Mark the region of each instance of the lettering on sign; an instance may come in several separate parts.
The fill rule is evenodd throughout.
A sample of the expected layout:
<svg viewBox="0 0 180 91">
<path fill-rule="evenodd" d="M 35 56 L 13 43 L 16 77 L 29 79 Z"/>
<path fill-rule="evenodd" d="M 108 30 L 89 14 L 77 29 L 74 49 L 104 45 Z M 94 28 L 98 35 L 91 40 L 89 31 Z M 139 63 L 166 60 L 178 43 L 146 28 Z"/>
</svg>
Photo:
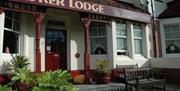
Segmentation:
<svg viewBox="0 0 180 91">
<path fill-rule="evenodd" d="M 2 1 L 3 2 L 11 2 L 7 4 L 9 8 L 14 8 L 18 9 L 19 8 L 23 8 L 23 10 L 29 10 L 38 11 L 36 7 L 39 5 L 41 6 L 45 6 L 63 9 L 70 10 L 78 11 L 82 12 L 86 12 L 99 15 L 103 15 L 112 17 L 121 18 L 132 20 L 148 23 L 151 23 L 151 18 L 150 14 L 144 13 L 133 11 L 126 9 L 115 7 L 107 5 L 97 4 L 98 3 L 89 2 L 90 0 L 87 1 L 83 0 L 0 0 L 0 5 Z M 27 4 L 24 9 L 23 5 L 19 4 L 17 4 L 17 7 L 15 4 L 13 5 L 10 3 L 17 3 Z M 98 19 L 102 19 L 100 16 Z M 139 16 L 143 16 L 144 17 L 139 17 Z M 28 7 L 31 6 L 30 8 Z M 91 16 L 94 17 L 96 16 Z M 33 8 L 34 7 L 36 8 Z"/>
<path fill-rule="evenodd" d="M 104 6 L 99 4 L 92 3 L 76 0 L 25 0 L 25 1 L 37 3 L 45 4 L 50 5 L 54 5 L 62 7 L 66 7 L 74 9 L 83 10 L 87 11 L 91 11 L 100 13 L 104 13 Z"/>
</svg>

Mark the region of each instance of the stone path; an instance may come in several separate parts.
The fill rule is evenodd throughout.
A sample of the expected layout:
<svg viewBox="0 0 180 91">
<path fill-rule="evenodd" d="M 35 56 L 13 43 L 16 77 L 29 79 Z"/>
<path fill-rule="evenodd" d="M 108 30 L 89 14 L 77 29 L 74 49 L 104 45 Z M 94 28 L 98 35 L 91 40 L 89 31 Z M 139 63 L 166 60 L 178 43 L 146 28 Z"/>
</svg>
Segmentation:
<svg viewBox="0 0 180 91">
<path fill-rule="evenodd" d="M 124 84 L 120 83 L 112 83 L 108 84 L 97 84 L 83 85 L 74 85 L 80 89 L 80 91 L 124 91 Z"/>
<path fill-rule="evenodd" d="M 83 85 L 74 85 L 80 89 L 80 91 L 126 91 L 124 89 L 125 85 L 121 83 L 112 83 L 108 84 L 97 84 Z M 167 84 L 166 89 L 166 91 L 180 91 L 180 84 L 179 86 L 177 85 L 173 85 Z M 143 88 L 145 89 L 141 89 L 140 91 L 152 91 L 148 88 Z M 159 90 L 155 89 L 154 91 L 161 91 L 163 90 Z"/>
</svg>

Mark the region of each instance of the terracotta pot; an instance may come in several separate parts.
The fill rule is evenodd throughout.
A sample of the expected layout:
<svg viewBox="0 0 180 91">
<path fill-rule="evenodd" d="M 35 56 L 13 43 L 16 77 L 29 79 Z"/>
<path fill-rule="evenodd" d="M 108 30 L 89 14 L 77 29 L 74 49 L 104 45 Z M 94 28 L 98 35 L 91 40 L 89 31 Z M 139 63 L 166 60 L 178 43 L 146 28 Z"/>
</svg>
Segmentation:
<svg viewBox="0 0 180 91">
<path fill-rule="evenodd" d="M 111 75 L 109 74 L 101 74 L 97 75 L 96 79 L 96 83 L 99 84 L 105 84 L 110 83 L 111 77 Z"/>
<path fill-rule="evenodd" d="M 16 85 L 18 91 L 27 91 L 27 89 L 31 89 L 33 87 L 33 83 L 28 84 L 20 83 L 22 82 L 17 82 Z"/>
<path fill-rule="evenodd" d="M 0 84 L 3 85 L 8 82 L 9 82 L 8 79 L 8 74 L 0 74 Z"/>
</svg>

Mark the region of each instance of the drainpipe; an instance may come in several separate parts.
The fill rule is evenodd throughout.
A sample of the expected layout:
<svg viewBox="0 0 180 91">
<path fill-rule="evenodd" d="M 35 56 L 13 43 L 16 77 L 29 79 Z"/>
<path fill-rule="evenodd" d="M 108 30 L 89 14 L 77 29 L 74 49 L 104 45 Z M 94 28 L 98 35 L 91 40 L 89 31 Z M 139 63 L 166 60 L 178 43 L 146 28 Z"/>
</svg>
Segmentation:
<svg viewBox="0 0 180 91">
<path fill-rule="evenodd" d="M 158 57 L 157 52 L 158 52 L 157 49 L 157 32 L 155 26 L 154 13 L 154 9 L 153 0 L 151 0 L 151 6 L 152 10 L 151 8 L 152 12 L 152 15 L 151 13 L 152 19 L 151 17 L 152 21 L 152 27 L 153 41 L 153 48 L 154 52 L 153 50 L 154 54 L 154 57 Z"/>
</svg>

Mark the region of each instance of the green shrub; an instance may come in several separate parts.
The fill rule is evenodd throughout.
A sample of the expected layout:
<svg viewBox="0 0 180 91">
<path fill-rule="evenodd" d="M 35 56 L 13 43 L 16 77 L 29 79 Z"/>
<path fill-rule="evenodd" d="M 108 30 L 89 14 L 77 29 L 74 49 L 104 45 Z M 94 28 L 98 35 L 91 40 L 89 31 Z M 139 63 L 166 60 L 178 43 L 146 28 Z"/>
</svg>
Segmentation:
<svg viewBox="0 0 180 91">
<path fill-rule="evenodd" d="M 29 63 L 29 59 L 27 57 L 20 55 L 15 55 L 17 56 L 13 56 L 13 57 L 10 64 L 12 70 L 15 70 L 16 68 L 20 68 L 29 67 L 27 66 L 31 63 Z"/>
<path fill-rule="evenodd" d="M 44 72 L 38 75 L 37 79 L 37 83 L 35 87 L 34 86 L 33 91 L 78 91 L 78 89 L 73 87 L 73 86 L 69 81 L 72 79 L 70 74 L 66 71 L 58 70 L 54 71 L 52 71 Z"/>
<path fill-rule="evenodd" d="M 26 68 L 18 68 L 14 71 L 13 76 L 11 79 L 13 82 L 20 81 L 21 83 L 28 84 L 32 83 L 34 79 L 34 77 L 30 70 L 29 69 L 25 67 Z"/>
<path fill-rule="evenodd" d="M 11 87 L 3 86 L 0 85 L 0 91 L 12 91 L 12 88 Z"/>
</svg>

